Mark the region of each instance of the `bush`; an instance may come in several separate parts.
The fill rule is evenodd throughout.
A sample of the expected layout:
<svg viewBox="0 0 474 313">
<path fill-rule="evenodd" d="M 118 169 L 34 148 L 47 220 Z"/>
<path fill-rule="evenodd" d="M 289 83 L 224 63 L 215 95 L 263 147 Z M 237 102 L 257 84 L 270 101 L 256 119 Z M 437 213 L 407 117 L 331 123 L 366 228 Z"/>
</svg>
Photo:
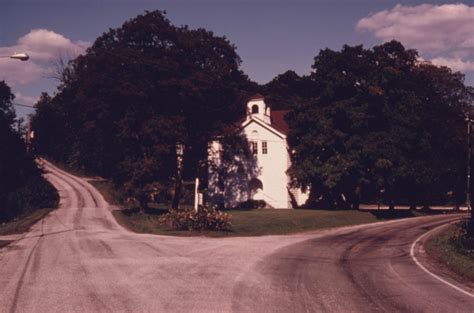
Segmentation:
<svg viewBox="0 0 474 313">
<path fill-rule="evenodd" d="M 471 221 L 465 221 L 460 224 L 455 230 L 452 235 L 450 239 L 451 241 L 458 250 L 460 252 L 470 257 L 474 257 L 474 235 L 472 232 L 472 225 L 470 225 Z"/>
<path fill-rule="evenodd" d="M 19 215 L 39 209 L 44 208 L 56 208 L 59 202 L 59 195 L 52 185 L 41 176 L 32 176 L 26 184 L 15 190 L 7 194 L 5 204 L 0 209 L 0 221 L 3 222 L 10 220 Z"/>
<path fill-rule="evenodd" d="M 212 207 L 204 206 L 200 206 L 198 212 L 191 210 L 170 210 L 170 212 L 160 217 L 159 222 L 176 230 L 210 230 L 215 231 L 228 229 L 231 225 L 230 220 L 230 215 L 222 212 Z"/>
<path fill-rule="evenodd" d="M 236 209 L 256 209 L 265 208 L 266 206 L 266 202 L 263 200 L 248 200 L 243 202 L 242 202 L 237 205 Z"/>
</svg>

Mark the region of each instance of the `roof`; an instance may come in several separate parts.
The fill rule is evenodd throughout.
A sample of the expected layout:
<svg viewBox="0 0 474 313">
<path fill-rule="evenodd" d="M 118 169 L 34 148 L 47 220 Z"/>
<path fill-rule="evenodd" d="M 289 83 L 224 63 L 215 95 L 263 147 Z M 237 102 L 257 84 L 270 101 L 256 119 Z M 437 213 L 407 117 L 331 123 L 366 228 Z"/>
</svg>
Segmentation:
<svg viewBox="0 0 474 313">
<path fill-rule="evenodd" d="M 263 100 L 264 98 L 264 96 L 258 93 L 256 94 L 251 97 L 250 97 L 249 101 L 258 100 Z"/>
<path fill-rule="evenodd" d="M 289 126 L 285 119 L 286 114 L 291 110 L 276 110 L 271 112 L 271 126 L 286 135 L 288 135 L 289 131 Z"/>
<path fill-rule="evenodd" d="M 252 123 L 254 123 L 258 124 L 262 127 L 273 133 L 279 137 L 283 139 L 286 138 L 286 134 L 283 133 L 278 129 L 272 125 L 268 124 L 265 122 L 256 117 L 250 117 L 252 118 L 246 120 L 241 126 L 241 129 L 245 128 Z"/>
<path fill-rule="evenodd" d="M 286 136 L 288 135 L 290 129 L 288 124 L 285 119 L 286 114 L 290 112 L 290 110 L 271 110 L 271 123 L 270 125 L 261 120 L 257 118 L 252 118 L 251 120 L 258 120 L 261 124 L 274 129 L 278 132 Z M 249 121 L 248 117 L 245 117 L 234 123 L 230 124 L 224 129 L 221 131 L 220 135 L 230 134 L 241 128 L 245 122 Z M 263 99 L 263 95 L 257 94 L 250 99 Z"/>
</svg>

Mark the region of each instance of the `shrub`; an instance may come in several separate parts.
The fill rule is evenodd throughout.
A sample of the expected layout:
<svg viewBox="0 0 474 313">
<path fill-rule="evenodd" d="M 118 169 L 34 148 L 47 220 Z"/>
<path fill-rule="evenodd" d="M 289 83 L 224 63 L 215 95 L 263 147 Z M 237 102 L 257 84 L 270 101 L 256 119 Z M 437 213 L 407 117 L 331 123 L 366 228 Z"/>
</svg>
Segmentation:
<svg viewBox="0 0 474 313">
<path fill-rule="evenodd" d="M 474 257 L 474 236 L 471 229 L 470 221 L 466 221 L 461 223 L 458 227 L 456 227 L 450 239 L 451 241 L 458 250 L 460 252 L 464 254 L 469 256 Z"/>
<path fill-rule="evenodd" d="M 265 208 L 266 206 L 266 202 L 263 200 L 248 200 L 243 202 L 242 202 L 237 205 L 236 209 L 256 209 Z"/>
<path fill-rule="evenodd" d="M 6 222 L 22 214 L 43 208 L 56 208 L 59 202 L 59 196 L 55 188 L 45 179 L 41 176 L 32 176 L 24 185 L 12 191 L 6 195 L 6 200 L 3 206 L 0 207 L 0 222 Z"/>
<path fill-rule="evenodd" d="M 213 207 L 205 206 L 200 206 L 198 211 L 190 210 L 170 210 L 170 212 L 160 217 L 159 222 L 176 230 L 211 230 L 215 231 L 228 229 L 231 225 L 230 220 L 230 215 L 222 212 Z"/>
</svg>

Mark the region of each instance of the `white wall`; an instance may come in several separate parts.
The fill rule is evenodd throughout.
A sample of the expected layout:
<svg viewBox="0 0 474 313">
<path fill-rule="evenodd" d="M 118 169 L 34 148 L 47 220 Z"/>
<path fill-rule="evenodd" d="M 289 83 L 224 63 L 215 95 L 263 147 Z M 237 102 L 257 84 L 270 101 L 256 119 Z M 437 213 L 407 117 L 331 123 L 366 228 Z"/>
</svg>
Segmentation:
<svg viewBox="0 0 474 313">
<path fill-rule="evenodd" d="M 260 173 L 257 177 L 263 183 L 263 189 L 260 194 L 267 203 L 274 208 L 289 208 L 288 203 L 287 178 L 286 171 L 287 169 L 288 155 L 286 147 L 286 138 L 282 138 L 262 126 L 256 122 L 252 122 L 245 127 L 243 131 L 249 142 L 257 142 L 258 146 L 257 162 Z M 267 155 L 262 153 L 262 142 L 267 142 L 268 151 Z"/>
<path fill-rule="evenodd" d="M 252 119 L 242 130 L 242 134 L 249 142 L 256 142 L 258 147 L 258 153 L 251 156 L 251 160 L 245 159 L 245 155 L 239 155 L 236 151 L 231 160 L 227 159 L 224 165 L 220 158 L 222 147 L 217 141 L 211 143 L 209 147 L 209 184 L 208 193 L 210 202 L 218 203 L 222 202 L 228 207 L 236 206 L 240 202 L 248 200 L 250 195 L 248 185 L 252 178 L 257 178 L 262 182 L 263 188 L 256 193 L 253 198 L 257 200 L 263 199 L 270 207 L 277 208 L 290 208 L 291 206 L 287 188 L 288 184 L 288 178 L 286 174 L 288 162 L 288 155 L 286 143 L 286 138 L 281 134 L 277 134 L 268 129 Z M 267 154 L 263 154 L 262 147 L 262 142 L 267 142 Z"/>
<path fill-rule="evenodd" d="M 210 143 L 209 150 L 209 178 L 208 195 L 210 203 L 222 203 L 227 207 L 234 207 L 239 203 L 252 198 L 256 200 L 264 200 L 272 208 L 292 208 L 292 202 L 288 192 L 289 178 L 286 172 L 291 164 L 287 148 L 286 136 L 271 127 L 270 109 L 261 98 L 247 102 L 247 119 L 242 125 L 241 135 L 249 142 L 256 142 L 258 147 L 258 153 L 250 157 L 238 151 L 226 155 L 224 163 L 220 158 L 222 154 L 222 145 L 217 141 Z M 300 189 L 291 189 L 292 194 L 298 206 L 304 204 L 310 192 L 302 193 Z M 249 190 L 249 182 L 254 178 L 260 180 L 263 186 L 262 190 L 258 189 L 256 193 Z M 257 114 L 251 114 L 253 104 L 260 108 Z M 262 152 L 263 142 L 267 142 L 267 155 Z"/>
</svg>

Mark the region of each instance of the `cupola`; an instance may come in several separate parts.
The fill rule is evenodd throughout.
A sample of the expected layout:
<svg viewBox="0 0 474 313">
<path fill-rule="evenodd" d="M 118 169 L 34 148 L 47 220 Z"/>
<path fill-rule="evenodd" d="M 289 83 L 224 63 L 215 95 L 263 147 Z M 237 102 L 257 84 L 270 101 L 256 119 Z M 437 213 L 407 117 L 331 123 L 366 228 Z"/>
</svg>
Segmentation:
<svg viewBox="0 0 474 313">
<path fill-rule="evenodd" d="M 250 98 L 247 104 L 247 118 L 251 118 L 254 117 L 268 124 L 271 124 L 271 120 L 270 115 L 271 117 L 270 107 L 266 105 L 264 101 L 264 97 L 260 94 L 256 94 Z"/>
</svg>

